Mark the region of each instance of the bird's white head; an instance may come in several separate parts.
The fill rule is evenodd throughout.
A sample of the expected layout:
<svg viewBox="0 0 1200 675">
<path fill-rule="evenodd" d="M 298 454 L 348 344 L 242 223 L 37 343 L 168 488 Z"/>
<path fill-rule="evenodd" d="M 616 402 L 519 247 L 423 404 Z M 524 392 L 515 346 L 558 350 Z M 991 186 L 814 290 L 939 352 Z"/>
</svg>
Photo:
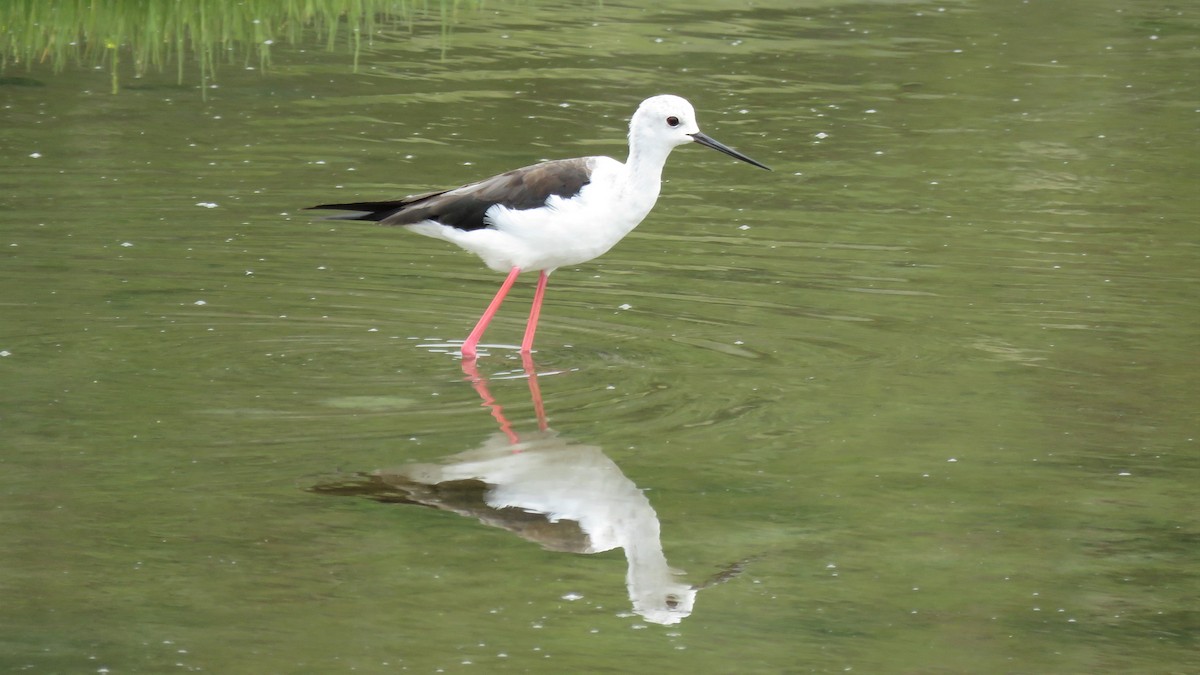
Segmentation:
<svg viewBox="0 0 1200 675">
<path fill-rule="evenodd" d="M 693 106 L 684 98 L 672 95 L 659 95 L 647 99 L 641 103 L 631 120 L 629 133 L 631 143 L 663 146 L 671 148 L 695 141 L 691 134 L 699 132 L 696 116 Z"/>
<path fill-rule="evenodd" d="M 655 157 L 654 161 L 660 168 L 668 153 L 677 146 L 695 142 L 761 168 L 770 170 L 768 167 L 720 143 L 700 132 L 693 106 L 682 97 L 671 95 L 659 95 L 647 99 L 642 102 L 630 121 L 629 137 L 632 156 L 640 151 L 644 157 Z"/>
</svg>

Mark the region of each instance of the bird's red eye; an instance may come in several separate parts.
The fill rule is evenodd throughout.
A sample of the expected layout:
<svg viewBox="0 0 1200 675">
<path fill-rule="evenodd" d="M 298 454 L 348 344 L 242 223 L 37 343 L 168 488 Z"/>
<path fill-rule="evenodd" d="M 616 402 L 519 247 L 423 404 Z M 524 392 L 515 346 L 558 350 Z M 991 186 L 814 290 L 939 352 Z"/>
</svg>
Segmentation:
<svg viewBox="0 0 1200 675">
<path fill-rule="evenodd" d="M 670 116 L 666 118 L 666 123 L 671 127 L 677 127 L 680 122 L 678 118 L 674 116 Z"/>
</svg>

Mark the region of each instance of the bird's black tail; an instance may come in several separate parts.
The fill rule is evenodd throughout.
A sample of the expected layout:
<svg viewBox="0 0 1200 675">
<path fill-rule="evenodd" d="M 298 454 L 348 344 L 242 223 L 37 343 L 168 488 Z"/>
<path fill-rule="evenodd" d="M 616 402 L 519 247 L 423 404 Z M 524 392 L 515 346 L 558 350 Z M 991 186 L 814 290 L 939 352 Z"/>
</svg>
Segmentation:
<svg viewBox="0 0 1200 675">
<path fill-rule="evenodd" d="M 339 210 L 355 212 L 330 216 L 323 218 L 329 220 L 354 220 L 379 222 L 397 213 L 413 201 L 409 199 L 377 202 L 363 202 L 332 204 L 324 204 L 306 208 L 306 210 Z"/>
</svg>

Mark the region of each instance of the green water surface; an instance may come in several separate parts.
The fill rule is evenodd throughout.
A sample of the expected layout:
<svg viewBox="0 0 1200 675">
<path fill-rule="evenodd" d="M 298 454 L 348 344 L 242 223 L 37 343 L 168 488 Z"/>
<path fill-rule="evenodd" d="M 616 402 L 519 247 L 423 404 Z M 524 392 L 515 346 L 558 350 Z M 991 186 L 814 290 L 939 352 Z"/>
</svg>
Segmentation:
<svg viewBox="0 0 1200 675">
<path fill-rule="evenodd" d="M 537 673 L 1194 673 L 1200 620 L 1200 453 L 1198 447 L 1200 12 L 1194 5 L 1133 0 L 1094 2 L 668 2 L 497 2 L 379 22 L 357 51 L 318 32 L 272 48 L 270 64 L 221 61 L 202 98 L 194 63 L 126 77 L 115 96 L 109 64 L 7 64 L 0 93 L 0 671 L 44 673 L 532 672 Z M 632 611 L 623 552 L 563 553 L 454 512 L 314 492 L 312 487 L 480 448 L 498 429 L 453 353 L 502 279 L 447 243 L 369 224 L 313 221 L 301 208 L 323 202 L 389 198 L 464 183 L 543 159 L 603 153 L 623 159 L 627 118 L 645 96 L 670 92 L 691 99 L 704 132 L 774 167 L 769 174 L 696 146 L 674 151 L 655 212 L 607 256 L 552 276 L 535 355 L 548 421 L 565 446 L 597 448 L 654 507 L 664 555 L 683 583 L 704 584 L 688 617 L 661 626 Z M 528 384 L 516 355 L 533 279 L 519 283 L 488 334 L 480 370 L 518 434 L 538 429 Z"/>
</svg>

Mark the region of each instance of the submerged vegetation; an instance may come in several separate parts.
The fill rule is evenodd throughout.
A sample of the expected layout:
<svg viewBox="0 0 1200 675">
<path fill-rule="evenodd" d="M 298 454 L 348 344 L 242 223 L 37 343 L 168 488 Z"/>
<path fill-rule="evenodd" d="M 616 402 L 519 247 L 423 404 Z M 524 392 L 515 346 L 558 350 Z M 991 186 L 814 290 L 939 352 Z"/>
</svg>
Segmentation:
<svg viewBox="0 0 1200 675">
<path fill-rule="evenodd" d="M 270 63 L 272 45 L 294 42 L 313 33 L 321 36 L 328 50 L 345 49 L 353 53 L 357 68 L 359 51 L 379 30 L 410 23 L 418 12 L 439 14 L 444 30 L 461 4 L 475 5 L 479 2 L 452 0 L 253 0 L 214 2 L 203 0 L 112 0 L 104 3 L 93 0 L 7 0 L 0 3 L 0 73 L 7 74 L 12 68 L 48 64 L 57 72 L 72 66 L 102 67 L 110 71 L 113 94 L 119 91 L 123 77 L 140 77 L 150 70 L 164 71 L 173 66 L 179 84 L 183 84 L 191 67 L 197 70 L 202 92 L 212 81 L 220 64 L 235 64 L 266 69 Z"/>
</svg>

